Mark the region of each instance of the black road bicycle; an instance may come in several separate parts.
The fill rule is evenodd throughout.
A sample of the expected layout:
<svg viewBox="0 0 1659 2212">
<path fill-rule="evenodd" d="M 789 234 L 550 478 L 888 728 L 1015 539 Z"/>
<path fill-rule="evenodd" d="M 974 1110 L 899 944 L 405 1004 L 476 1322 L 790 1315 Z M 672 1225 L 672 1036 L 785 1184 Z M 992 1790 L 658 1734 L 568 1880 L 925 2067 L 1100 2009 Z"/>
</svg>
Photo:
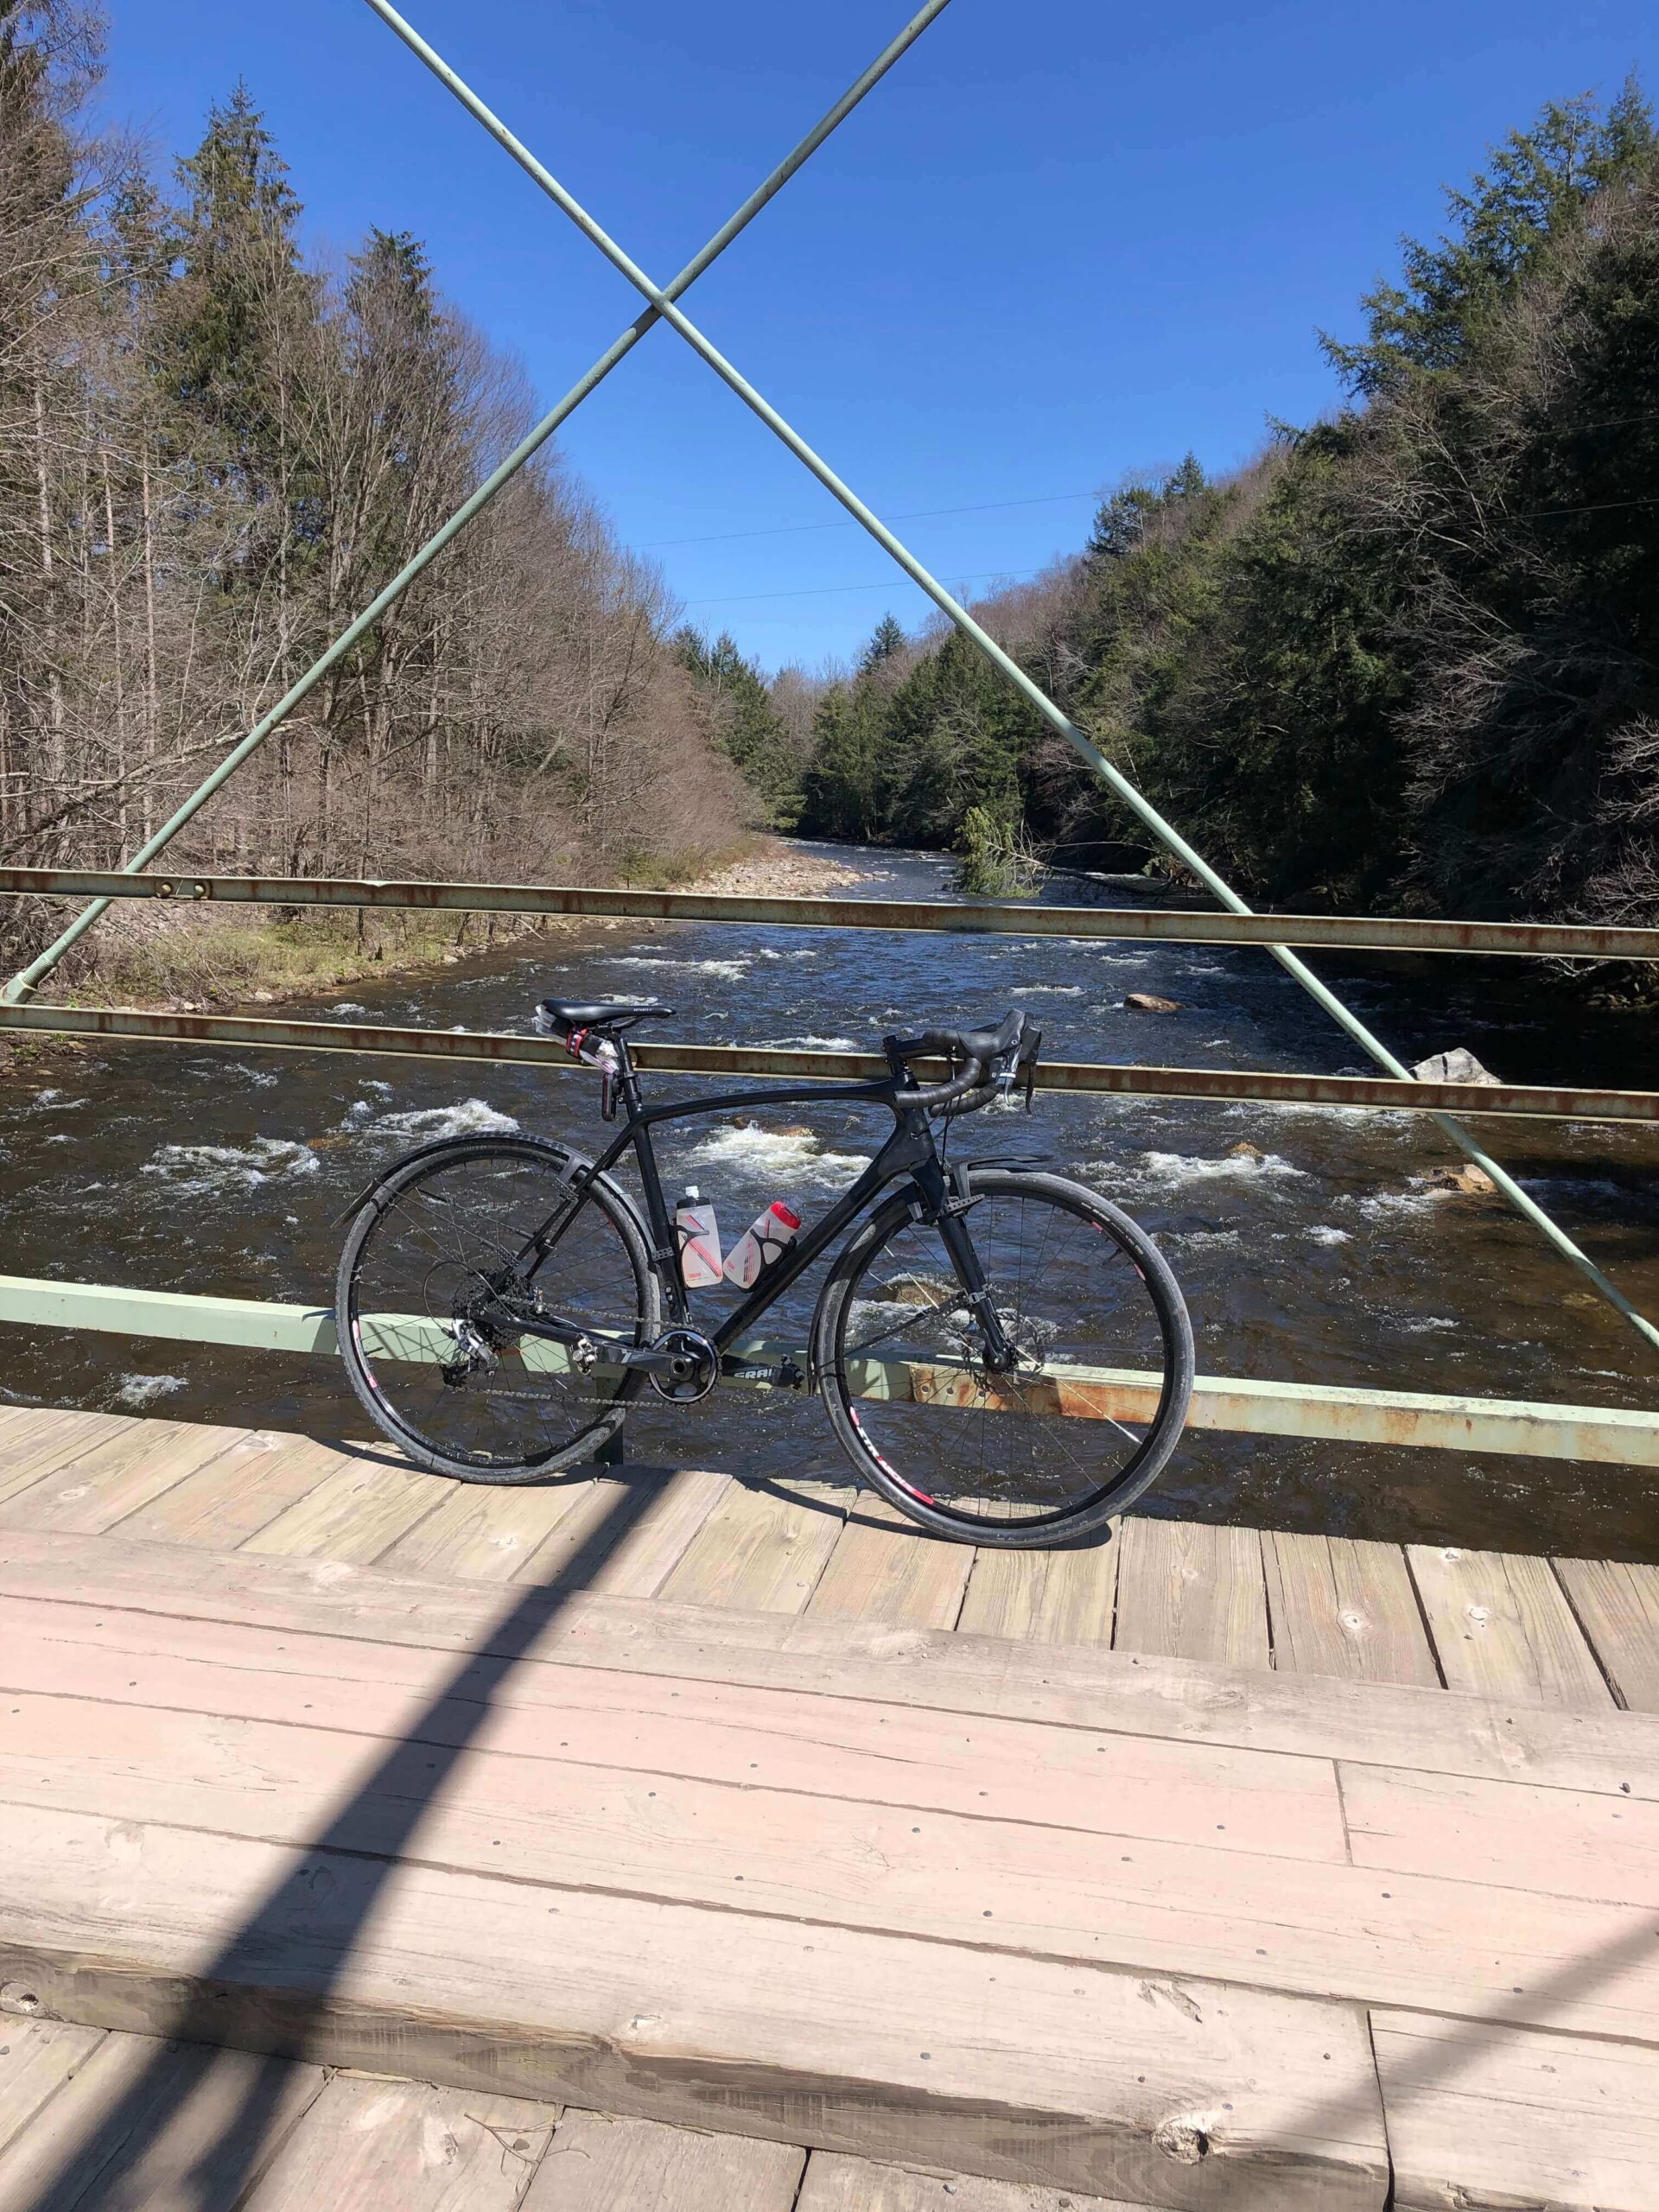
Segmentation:
<svg viewBox="0 0 1659 2212">
<path fill-rule="evenodd" d="M 602 1069 L 606 1119 L 623 1109 L 625 1127 L 596 1160 L 553 1141 L 520 1135 L 452 1138 L 404 1155 L 354 1202 L 339 1269 L 336 1313 L 351 1387 L 378 1427 L 416 1463 L 466 1481 L 530 1483 L 596 1455 L 618 1436 L 627 1405 L 648 1387 L 671 1402 L 700 1401 L 723 1379 L 745 1378 L 821 1391 L 836 1434 L 863 1480 L 935 1534 L 983 1545 L 1036 1548 L 1077 1541 L 1124 1510 L 1157 1478 L 1187 1415 L 1194 1367 L 1191 1325 L 1174 1276 L 1147 1235 L 1122 1211 L 1075 1179 L 999 1160 L 950 1158 L 952 1122 L 1023 1084 L 1027 1109 L 1040 1037 L 1019 1012 L 995 1028 L 884 1039 L 889 1074 L 869 1083 L 773 1087 L 647 1107 L 628 1051 L 627 1031 L 671 1007 L 545 1000 L 536 1026 Z M 697 1327 L 652 1140 L 657 1124 L 748 1109 L 850 1099 L 890 1110 L 896 1126 L 851 1189 L 769 1262 L 734 1311 Z M 765 1312 L 849 1229 L 817 1301 L 804 1363 L 744 1341 Z M 611 1173 L 631 1148 L 644 1189 L 644 1211 Z M 944 1058 L 948 1080 L 918 1082 L 912 1062 Z"/>
</svg>

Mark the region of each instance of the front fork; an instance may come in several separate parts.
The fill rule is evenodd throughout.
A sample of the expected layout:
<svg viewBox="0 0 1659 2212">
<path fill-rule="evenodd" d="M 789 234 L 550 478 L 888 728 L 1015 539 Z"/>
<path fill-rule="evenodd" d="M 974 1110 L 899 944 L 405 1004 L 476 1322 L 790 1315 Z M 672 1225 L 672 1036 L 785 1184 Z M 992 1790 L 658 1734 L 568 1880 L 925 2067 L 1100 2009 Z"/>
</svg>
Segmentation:
<svg viewBox="0 0 1659 2212">
<path fill-rule="evenodd" d="M 937 1227 L 984 1342 L 986 1370 L 994 1373 L 1008 1373 L 1017 1365 L 1018 1354 L 996 1312 L 992 1295 L 966 1222 L 972 1202 L 965 1168 L 948 1178 L 937 1160 L 918 1165 L 912 1175 L 922 1203 L 923 1217 Z"/>
</svg>

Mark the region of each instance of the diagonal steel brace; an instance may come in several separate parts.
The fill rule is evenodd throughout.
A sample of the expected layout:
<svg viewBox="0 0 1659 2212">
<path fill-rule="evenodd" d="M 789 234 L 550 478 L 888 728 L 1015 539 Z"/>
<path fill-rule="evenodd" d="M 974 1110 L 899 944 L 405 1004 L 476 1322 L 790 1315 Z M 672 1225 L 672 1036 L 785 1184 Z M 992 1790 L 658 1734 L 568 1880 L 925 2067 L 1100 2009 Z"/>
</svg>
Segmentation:
<svg viewBox="0 0 1659 2212">
<path fill-rule="evenodd" d="M 326 675 L 343 659 L 446 548 L 522 469 L 661 317 L 664 307 L 654 301 L 617 339 L 547 415 L 135 855 L 119 872 L 134 874 L 143 870 L 289 715 Z M 947 6 L 950 0 L 925 0 L 912 19 L 658 297 L 661 302 L 677 298 L 696 281 L 819 148 Z M 86 906 L 51 944 L 0 990 L 0 1002 L 20 1003 L 55 968 L 67 951 L 107 912 L 111 900 L 99 897 Z"/>
<path fill-rule="evenodd" d="M 1205 884 L 1225 908 L 1241 915 L 1252 912 L 1244 900 L 950 594 L 676 304 L 671 288 L 659 288 L 387 0 L 366 0 L 370 6 L 607 259 L 886 550 L 957 627 L 970 639 L 1046 721 L 1061 734 L 1166 849 Z M 1659 1332 L 1561 1228 L 1459 1122 L 1438 1112 L 1431 1117 L 1505 1197 L 1636 1330 L 1652 1348 L 1659 1349 Z M 1395 1077 L 1410 1081 L 1413 1073 L 1287 944 L 1268 947 L 1277 961 L 1372 1058 Z"/>
</svg>

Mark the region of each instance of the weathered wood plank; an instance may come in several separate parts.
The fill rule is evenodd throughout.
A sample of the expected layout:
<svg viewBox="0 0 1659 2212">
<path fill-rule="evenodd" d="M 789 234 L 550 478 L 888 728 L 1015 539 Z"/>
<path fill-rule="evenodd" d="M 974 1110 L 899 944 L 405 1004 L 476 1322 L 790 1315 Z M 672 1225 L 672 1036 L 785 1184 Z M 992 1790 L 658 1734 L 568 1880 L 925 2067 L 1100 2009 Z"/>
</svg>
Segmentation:
<svg viewBox="0 0 1659 2212">
<path fill-rule="evenodd" d="M 83 1605 L 125 1605 L 189 1619 L 225 1620 L 485 1657 L 505 1648 L 522 1656 L 528 1631 L 503 1618 L 525 1601 L 546 1605 L 529 1647 L 538 1659 L 562 1664 L 868 1699 L 930 1711 L 1042 1720 L 1121 1737 L 1173 1738 L 1591 1789 L 1659 1798 L 1659 1718 L 1614 1708 L 1572 1713 L 1449 1692 L 1220 1668 L 1205 1663 L 855 1622 L 831 1622 L 584 1593 L 505 1593 L 478 1585 L 442 1586 L 337 1564 L 200 1552 L 118 1539 L 0 1531 L 0 1589 L 24 1598 Z"/>
<path fill-rule="evenodd" d="M 344 1455 L 330 1446 L 277 1433 L 250 1431 L 202 1467 L 139 1509 L 122 1523 L 123 1533 L 150 1541 L 176 1543 L 213 1549 L 232 1550 L 270 1524 L 343 1464 Z"/>
<path fill-rule="evenodd" d="M 103 2039 L 103 2031 L 71 2024 L 33 2019 L 14 2014 L 0 2018 L 0 2152 L 3 2151 L 79 2070 Z"/>
<path fill-rule="evenodd" d="M 1154 2212 L 1152 2207 L 969 2177 L 931 2174 L 823 2152 L 814 2152 L 809 2160 L 796 2212 Z"/>
<path fill-rule="evenodd" d="M 558 2107 L 403 2080 L 348 2075 L 330 2081 L 293 2130 L 246 2204 L 245 2212 L 515 2212 L 551 2138 Z"/>
<path fill-rule="evenodd" d="M 1403 1553 L 1397 1545 L 1264 1530 L 1262 1540 L 1275 1668 L 1287 1671 L 1338 1675 L 1367 1681 L 1436 1687 L 1440 1678 Z"/>
<path fill-rule="evenodd" d="M 1116 1542 L 1099 1542 L 1079 1548 L 1036 1552 L 980 1550 L 976 1556 L 957 1626 L 964 1632 L 1028 1639 L 1048 1643 L 1109 1645 L 1112 1641 L 1120 1549 Z"/>
<path fill-rule="evenodd" d="M 944 1629 L 955 1627 L 975 1555 L 972 1546 L 933 1538 L 879 1497 L 862 1497 L 849 1514 L 805 1610 L 823 1618 L 859 1618 Z"/>
<path fill-rule="evenodd" d="M 1659 1805 L 1620 1794 L 1601 1795 L 1344 1764 L 1340 1770 L 1354 1863 L 1401 1872 L 1456 1872 L 1459 1876 L 1544 1893 L 1659 1907 Z"/>
<path fill-rule="evenodd" d="M 639 2119 L 571 2112 L 563 2119 L 524 2202 L 524 2212 L 791 2212 L 806 2154 L 794 2145 L 728 2134 L 712 2134 Z"/>
<path fill-rule="evenodd" d="M 1135 1516 L 1120 1522 L 1115 1649 L 1265 1669 L 1270 1662 L 1270 1646 L 1260 1535 L 1255 1529 L 1203 1523 L 1180 1522 Z"/>
<path fill-rule="evenodd" d="M 799 1483 L 783 1489 L 734 1481 L 696 1534 L 680 1561 L 661 1586 L 660 1595 L 682 1603 L 763 1612 L 799 1613 L 806 1605 L 841 1535 L 855 1493 L 851 1486 Z"/>
<path fill-rule="evenodd" d="M 499 1681 L 455 1666 L 454 1656 L 333 1637 L 0 1599 L 0 1679 L 10 1690 L 308 1727 L 343 1727 L 385 1746 L 429 1743 L 753 1788 L 782 1789 L 924 1811 L 950 1811 L 1112 1834 L 1213 1843 L 1217 1805 L 1225 1805 L 1228 1847 L 1344 1864 L 1349 1853 L 1333 1767 L 1325 1760 L 1119 1736 L 974 1715 L 965 1721 L 885 1703 L 521 1661 Z M 23 1740 L 9 1725 L 23 1715 L 0 1712 L 0 1745 Z"/>
<path fill-rule="evenodd" d="M 247 1433 L 244 1430 L 204 1425 L 133 1421 L 94 1442 L 12 1496 L 0 1508 L 0 1526 L 94 1534 L 111 1529 L 213 1459 Z"/>
<path fill-rule="evenodd" d="M 13 1418 L 0 1442 L 0 1502 L 9 1499 L 93 1446 L 128 1432 L 135 1424 L 109 1415 L 54 1410 L 8 1408 Z"/>
<path fill-rule="evenodd" d="M 375 1559 L 441 1503 L 452 1485 L 444 1479 L 396 1462 L 353 1458 L 344 1460 L 286 1510 L 244 1541 L 242 1552 L 280 1556 L 325 1558 L 332 1562 L 366 1562 Z"/>
<path fill-rule="evenodd" d="M 732 1478 L 718 1471 L 683 1470 L 652 1480 L 655 1492 L 585 1580 L 585 1588 L 644 1599 L 654 1594 L 684 1555 L 697 1534 L 730 1489 Z M 540 1554 L 518 1578 L 526 1582 L 548 1580 Z"/>
<path fill-rule="evenodd" d="M 322 2085 L 320 2068 L 191 2044 L 165 2042 L 140 2033 L 108 2036 L 0 2155 L 0 2212 L 106 2212 L 116 2204 L 132 2212 L 166 2212 L 167 2207 L 200 2206 L 215 2212 L 240 2202 L 242 2190 L 257 2177 Z"/>
<path fill-rule="evenodd" d="M 880 1806 L 844 1798 L 469 1751 L 439 1767 L 428 1745 L 391 1746 L 345 1732 L 10 1693 L 0 1723 L 0 1817 L 29 1830 L 25 1807 L 96 1817 L 123 1826 L 168 1823 L 299 1847 L 315 1834 L 365 1858 L 398 1854 L 415 1830 L 423 1862 L 578 1891 L 595 1890 L 945 1943 L 966 1941 L 1018 1955 L 1268 1987 L 1295 1996 L 1426 2008 L 1659 2044 L 1659 1954 L 1651 1909 L 1497 1886 L 1478 1874 L 1454 1879 L 1233 1850 L 1218 1821 L 1214 1846 L 1098 1835 L 1058 1827 Z"/>
<path fill-rule="evenodd" d="M 1411 1546 L 1408 1554 L 1447 1685 L 1482 1694 L 1580 1710 L 1595 1710 L 1612 1704 L 1611 1691 L 1546 1560 L 1522 1555 L 1474 1552 L 1454 1547 Z"/>
<path fill-rule="evenodd" d="M 1659 1713 L 1659 1568 L 1643 1564 L 1561 1559 L 1553 1562 L 1579 1619 L 1621 1702 L 1630 1709 Z"/>
<path fill-rule="evenodd" d="M 1403 2212 L 1452 2212 L 1452 2208 L 1527 2207 L 1527 2212 L 1659 2212 L 1659 2072 L 1652 2051 L 1619 2044 L 1567 2038 L 1410 2013 L 1376 2012 L 1372 2026 L 1395 2170 L 1394 2203 Z"/>
<path fill-rule="evenodd" d="M 216 2035 L 308 2050 L 322 2063 L 372 2065 L 386 2050 L 421 2078 L 682 2123 L 718 2115 L 728 2131 L 798 2142 L 805 2118 L 818 2147 L 1193 2208 L 1224 2201 L 1245 2212 L 1377 2212 L 1388 2177 L 1369 2038 L 1352 2009 L 1230 1988 L 1149 1984 L 1141 1976 L 834 1928 L 491 1878 L 405 1861 L 393 1873 L 362 1857 L 12 1807 L 4 1816 L 10 1879 L 0 1901 L 0 1976 L 27 1979 L 48 2012 L 72 2008 L 88 2024 L 135 2028 L 162 2013 L 175 2028 L 210 2018 Z M 1160 2152 L 1154 2132 L 1194 2111 L 1204 2113 L 1209 2155 L 1197 2170 Z M 178 1978 L 207 1974 L 214 1985 L 210 2012 L 194 2008 Z"/>
<path fill-rule="evenodd" d="M 379 1554 L 376 1563 L 391 1572 L 443 1580 L 453 1576 L 487 1582 L 507 1582 L 519 1574 L 546 1537 L 594 1489 L 593 1478 L 565 1476 L 543 1484 L 519 1486 L 446 1484 L 439 1503 Z"/>
</svg>

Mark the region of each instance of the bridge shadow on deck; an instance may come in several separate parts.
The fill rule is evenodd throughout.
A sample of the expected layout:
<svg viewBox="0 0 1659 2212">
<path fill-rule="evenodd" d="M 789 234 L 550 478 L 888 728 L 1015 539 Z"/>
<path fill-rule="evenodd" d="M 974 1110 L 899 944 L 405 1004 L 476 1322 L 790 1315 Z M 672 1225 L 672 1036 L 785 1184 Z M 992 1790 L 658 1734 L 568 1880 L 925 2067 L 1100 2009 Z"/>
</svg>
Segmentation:
<svg viewBox="0 0 1659 2212">
<path fill-rule="evenodd" d="M 497 1693 L 571 1598 L 579 1593 L 657 1498 L 659 1485 L 637 1478 L 620 1484 L 607 1512 L 553 1580 L 518 1592 L 476 1646 L 464 1653 L 411 1726 L 308 1844 L 295 1847 L 297 1862 L 194 1975 L 190 1992 L 159 2033 L 168 2039 L 20 2212 L 107 2212 L 153 2201 L 137 2179 L 176 2107 L 168 2093 L 180 2074 L 175 2043 L 249 2048 L 246 2000 L 237 1993 L 251 1972 L 268 1991 L 284 1968 L 300 1968 L 303 1986 L 261 2006 L 264 2056 L 168 2197 L 168 2204 L 222 2212 L 238 2202 L 277 2147 L 272 2138 L 297 2115 L 282 2110 L 291 2062 L 308 2059 L 358 1940 L 432 1808 L 491 1714 Z M 322 1937 L 310 1952 L 296 1959 L 296 1922 L 322 1909 Z M 326 1866 L 307 1863 L 310 1854 L 334 1853 Z"/>
<path fill-rule="evenodd" d="M 372 1916 L 458 1765 L 490 1718 L 498 1692 L 656 1500 L 659 1488 L 640 1467 L 621 1479 L 607 1513 L 553 1580 L 517 1592 L 428 1700 L 420 1716 L 308 1842 L 291 1847 L 296 1863 L 200 1968 L 170 2019 L 145 2031 L 158 2045 L 110 2107 L 27 2199 L 8 2203 L 8 2212 L 141 2212 L 163 2200 L 171 2212 L 230 2212 L 248 2196 L 306 2109 L 292 2093 L 295 2062 L 315 2063 L 334 1995 Z M 1645 1929 L 1578 1959 L 1526 1992 L 1529 2019 L 1560 2005 L 1583 1999 L 1650 1950 L 1655 1931 Z M 1447 2088 L 1483 2057 L 1496 2024 L 1491 2013 L 1472 2021 L 1466 2045 L 1439 2044 L 1393 2071 L 1395 2096 Z M 1372 2103 L 1342 2094 L 1309 2105 L 1293 2131 L 1306 2144 L 1364 2134 Z M 207 2092 L 214 2116 L 177 2167 L 165 2139 L 181 2110 Z M 1359 2012 L 1409 2011 L 1403 2000 L 1336 1999 Z M 543 2146 L 523 2141 L 507 2147 L 531 2165 Z M 317 1931 L 309 1949 L 296 1936 L 296 1923 L 310 1917 Z M 250 1977 L 259 1986 L 257 2028 L 245 1988 Z M 298 1985 L 284 1995 L 279 1986 L 284 1967 Z M 1102 1971 L 1129 1972 L 1134 1967 L 1103 1960 Z M 1201 1996 L 1203 1976 L 1178 1976 Z M 533 2100 L 533 2093 L 504 2085 L 502 2093 Z"/>
</svg>

